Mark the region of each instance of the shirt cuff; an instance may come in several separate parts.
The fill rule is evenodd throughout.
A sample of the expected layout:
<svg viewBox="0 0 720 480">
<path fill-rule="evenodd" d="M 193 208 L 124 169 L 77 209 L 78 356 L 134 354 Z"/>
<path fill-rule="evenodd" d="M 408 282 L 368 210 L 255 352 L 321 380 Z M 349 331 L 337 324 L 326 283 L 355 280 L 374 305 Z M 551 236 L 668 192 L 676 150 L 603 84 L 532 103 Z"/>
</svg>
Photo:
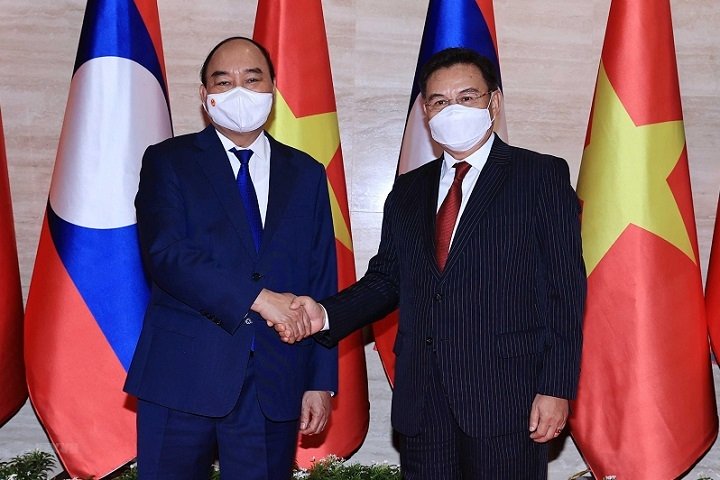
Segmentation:
<svg viewBox="0 0 720 480">
<path fill-rule="evenodd" d="M 319 304 L 323 311 L 324 323 L 324 325 L 321 331 L 326 331 L 330 329 L 328 314 L 325 308 L 322 304 Z"/>
</svg>

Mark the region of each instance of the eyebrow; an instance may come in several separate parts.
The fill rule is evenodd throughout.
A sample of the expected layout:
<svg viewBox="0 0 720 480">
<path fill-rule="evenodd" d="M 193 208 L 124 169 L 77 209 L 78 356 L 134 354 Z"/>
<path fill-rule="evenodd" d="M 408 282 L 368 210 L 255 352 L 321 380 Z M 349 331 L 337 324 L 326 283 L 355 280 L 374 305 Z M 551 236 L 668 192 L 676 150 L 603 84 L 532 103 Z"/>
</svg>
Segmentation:
<svg viewBox="0 0 720 480">
<path fill-rule="evenodd" d="M 473 87 L 469 87 L 469 88 L 464 89 L 457 94 L 460 95 L 470 93 L 479 93 L 478 89 Z M 436 93 L 431 95 L 427 98 L 427 102 L 437 98 L 447 98 L 443 95 L 438 93 Z"/>
<path fill-rule="evenodd" d="M 230 75 L 230 73 L 221 69 L 210 74 L 210 77 L 213 78 Z M 259 67 L 252 67 L 254 68 L 249 68 L 244 70 L 243 73 L 247 73 L 264 74 L 263 70 Z"/>
<path fill-rule="evenodd" d="M 440 98 L 446 98 L 445 96 L 438 93 L 437 93 L 430 95 L 426 100 L 429 102 L 435 99 Z"/>
</svg>

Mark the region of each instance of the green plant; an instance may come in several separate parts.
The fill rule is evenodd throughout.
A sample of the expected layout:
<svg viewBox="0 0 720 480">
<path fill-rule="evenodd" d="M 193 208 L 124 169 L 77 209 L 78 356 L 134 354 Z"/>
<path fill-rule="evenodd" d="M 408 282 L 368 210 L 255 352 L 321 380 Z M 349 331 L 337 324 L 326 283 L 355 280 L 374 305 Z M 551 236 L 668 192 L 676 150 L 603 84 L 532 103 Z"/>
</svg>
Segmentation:
<svg viewBox="0 0 720 480">
<path fill-rule="evenodd" d="M 293 479 L 298 480 L 401 480 L 399 466 L 379 464 L 369 466 L 357 464 L 346 464 L 343 459 L 331 455 L 314 463 L 309 469 L 296 469 L 293 475 Z M 133 464 L 114 480 L 137 480 L 137 471 Z M 209 480 L 220 480 L 221 476 L 218 468 L 213 468 Z"/>
<path fill-rule="evenodd" d="M 0 480 L 45 480 L 52 471 L 56 464 L 53 454 L 48 453 L 35 450 L 15 457 L 7 461 L 0 462 Z"/>
<path fill-rule="evenodd" d="M 114 480 L 137 480 L 137 471 L 136 464 L 132 464 L 124 469 L 120 475 L 114 477 Z M 220 480 L 220 474 L 218 468 L 212 467 L 209 476 L 209 480 Z"/>
<path fill-rule="evenodd" d="M 137 469 L 135 464 L 130 466 L 123 469 L 121 474 L 115 477 L 114 476 L 114 480 L 137 480 Z"/>
<path fill-rule="evenodd" d="M 294 478 L 308 480 L 400 480 L 401 476 L 399 467 L 395 465 L 377 464 L 369 466 L 358 464 L 346 464 L 343 459 L 331 455 L 314 463 L 310 469 L 306 470 L 299 470 L 295 472 Z"/>
<path fill-rule="evenodd" d="M 384 464 L 365 465 L 357 464 L 348 464 L 341 458 L 332 455 L 315 462 L 309 469 L 296 469 L 293 476 L 294 480 L 401 480 L 400 466 Z M 7 461 L 0 462 L 0 480 L 46 480 L 56 465 L 54 457 L 50 452 L 33 451 L 15 457 Z M 114 476 L 114 480 L 137 480 L 137 471 L 134 463 Z M 209 480 L 220 480 L 220 471 L 216 468 L 212 468 Z M 571 478 L 584 478 L 590 471 L 585 471 Z M 712 480 L 711 477 L 702 476 L 697 480 Z"/>
<path fill-rule="evenodd" d="M 316 462 L 308 469 L 296 469 L 293 476 L 294 480 L 401 480 L 399 466 L 379 464 L 369 466 L 357 464 L 345 464 L 343 459 L 333 456 L 329 456 Z M 113 480 L 137 480 L 137 470 L 133 464 Z M 221 476 L 218 468 L 213 468 L 210 474 L 210 480 L 220 480 Z"/>
</svg>

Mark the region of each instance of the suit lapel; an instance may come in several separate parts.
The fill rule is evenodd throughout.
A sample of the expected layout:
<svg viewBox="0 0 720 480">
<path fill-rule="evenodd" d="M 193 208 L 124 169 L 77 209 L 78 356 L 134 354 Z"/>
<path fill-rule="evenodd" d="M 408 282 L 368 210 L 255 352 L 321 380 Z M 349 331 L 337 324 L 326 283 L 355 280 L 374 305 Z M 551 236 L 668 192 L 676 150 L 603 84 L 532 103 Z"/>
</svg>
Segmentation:
<svg viewBox="0 0 720 480">
<path fill-rule="evenodd" d="M 503 185 L 507 177 L 507 170 L 510 160 L 510 148 L 496 136 L 486 163 L 482 169 L 460 220 L 452 242 L 444 272 L 449 272 L 468 240 L 472 235 L 478 223 L 483 216 Z"/>
<path fill-rule="evenodd" d="M 212 125 L 211 125 L 197 135 L 195 143 L 202 151 L 196 160 L 213 187 L 231 222 L 237 231 L 242 243 L 251 256 L 258 257 L 242 202 L 239 194 L 232 169 L 222 145 Z"/>
<path fill-rule="evenodd" d="M 424 250 L 430 262 L 434 267 L 434 272 L 439 276 L 440 272 L 437 266 L 437 260 L 435 254 L 435 235 L 438 193 L 441 169 L 443 161 L 443 155 L 440 158 L 434 161 L 434 165 L 428 169 L 423 181 L 420 191 L 429 193 L 420 197 L 424 199 L 421 205 L 421 233 L 425 246 Z"/>
<path fill-rule="evenodd" d="M 277 230 L 283 217 L 283 214 L 292 196 L 295 180 L 298 176 L 296 167 L 294 163 L 289 161 L 289 151 L 281 144 L 265 133 L 270 142 L 270 150 L 271 154 L 270 163 L 270 178 L 268 203 L 260 253 L 261 255 L 270 243 L 273 235 Z"/>
</svg>

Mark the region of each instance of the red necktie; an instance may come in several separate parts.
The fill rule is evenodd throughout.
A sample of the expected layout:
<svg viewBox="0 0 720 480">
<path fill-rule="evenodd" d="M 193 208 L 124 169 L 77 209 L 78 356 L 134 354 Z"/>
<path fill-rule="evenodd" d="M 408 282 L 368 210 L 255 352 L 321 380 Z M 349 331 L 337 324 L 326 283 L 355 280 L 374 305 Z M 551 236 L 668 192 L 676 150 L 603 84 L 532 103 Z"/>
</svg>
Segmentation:
<svg viewBox="0 0 720 480">
<path fill-rule="evenodd" d="M 436 219 L 436 232 L 435 236 L 436 244 L 436 257 L 439 269 L 442 272 L 447 261 L 452 235 L 458 216 L 462 200 L 462 181 L 472 165 L 463 161 L 454 164 L 455 174 L 453 182 L 445 198 L 438 211 Z"/>
</svg>

